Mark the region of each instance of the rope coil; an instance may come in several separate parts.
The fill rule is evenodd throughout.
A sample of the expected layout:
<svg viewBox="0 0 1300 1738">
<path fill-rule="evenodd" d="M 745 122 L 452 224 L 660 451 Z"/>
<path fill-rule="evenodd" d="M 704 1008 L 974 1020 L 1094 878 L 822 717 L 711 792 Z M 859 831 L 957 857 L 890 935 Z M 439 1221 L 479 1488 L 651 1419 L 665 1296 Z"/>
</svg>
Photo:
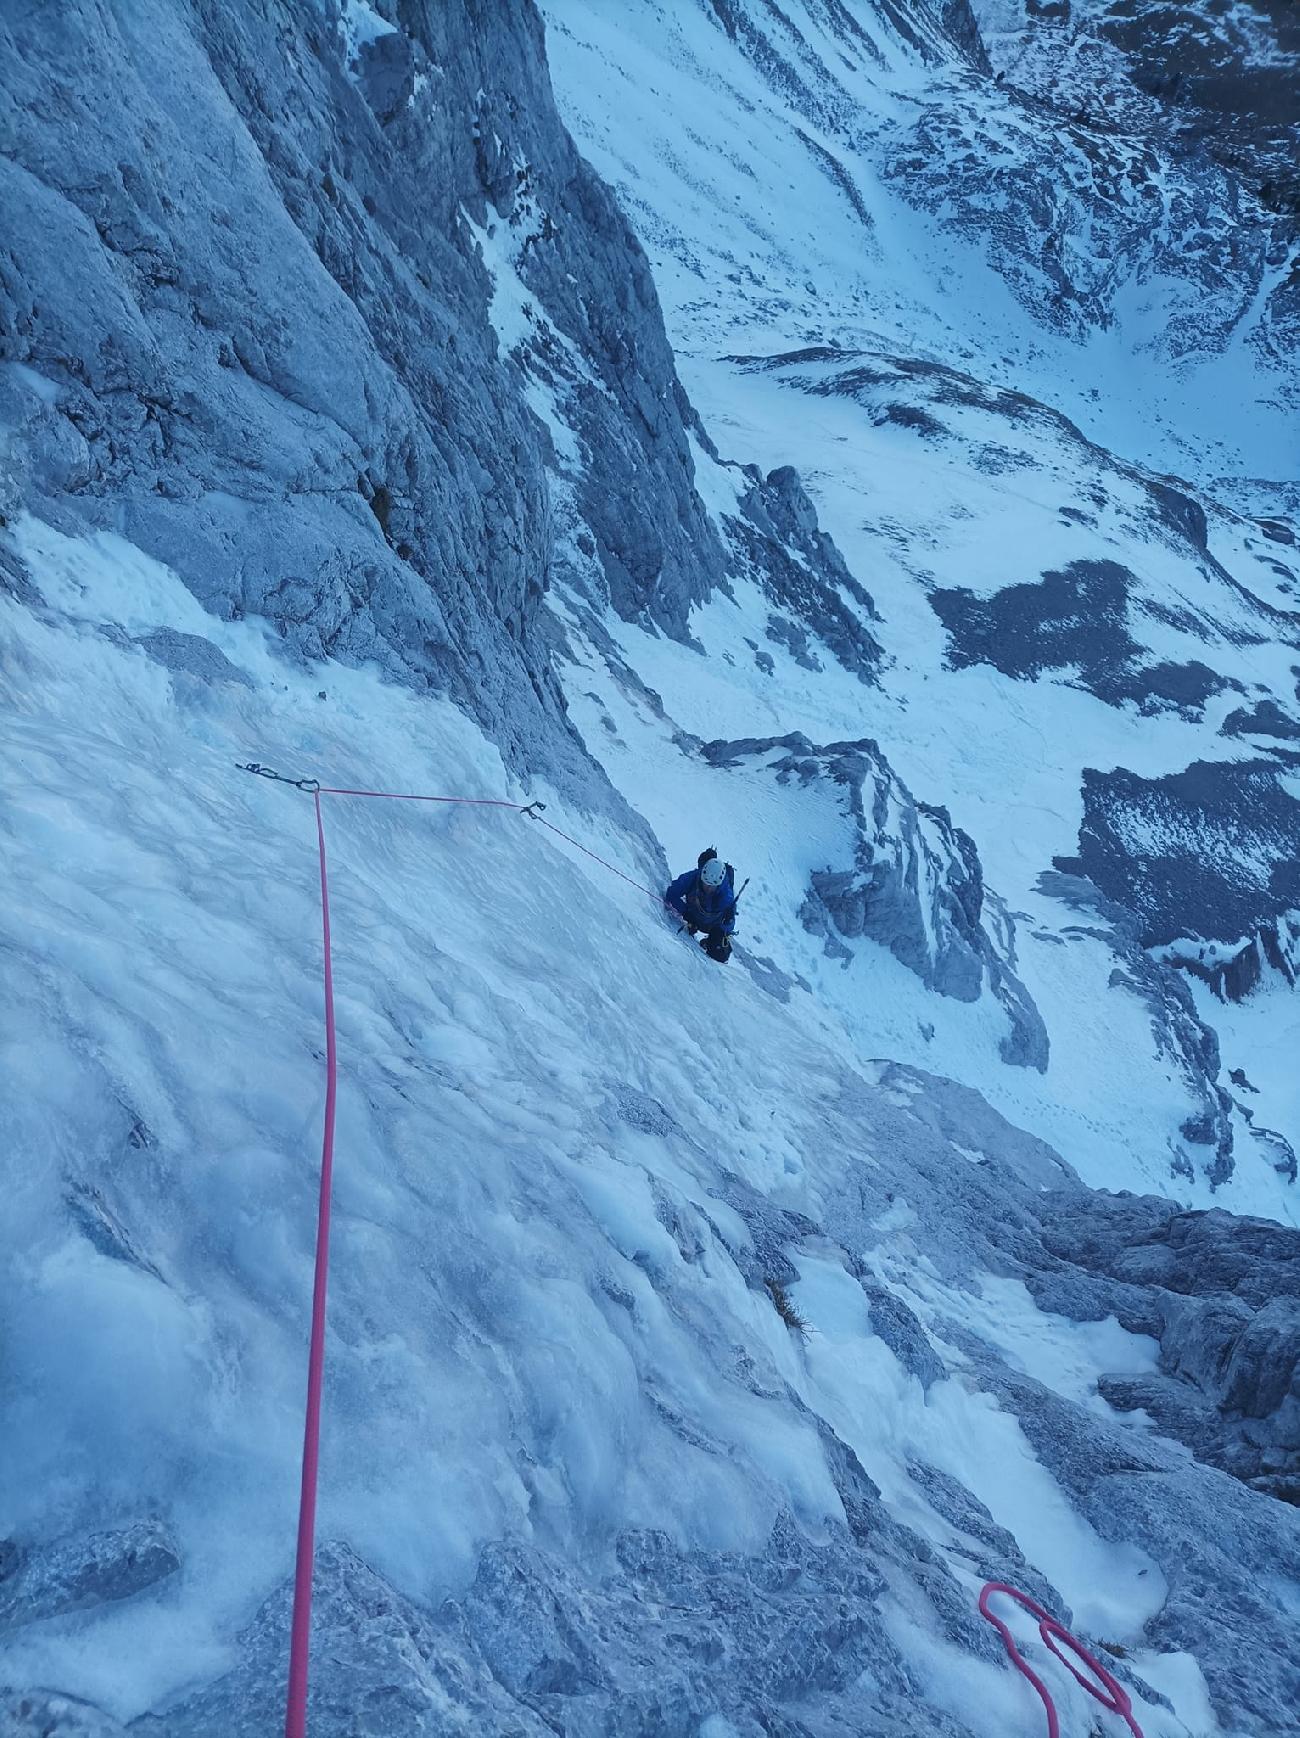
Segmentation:
<svg viewBox="0 0 1300 1738">
<path fill-rule="evenodd" d="M 1049 1738 L 1060 1738 L 1059 1720 L 1053 1698 L 1042 1680 L 1023 1657 L 1007 1624 L 989 1609 L 990 1596 L 1000 1594 L 1010 1597 L 1037 1619 L 1041 1638 L 1048 1649 L 1066 1668 L 1082 1688 L 1106 1710 L 1119 1716 L 1126 1722 L 1134 1738 L 1144 1737 L 1133 1715 L 1131 1700 L 1127 1692 L 1107 1669 L 1062 1625 L 1032 1598 L 1009 1584 L 991 1581 L 984 1585 L 979 1597 L 978 1607 L 980 1614 L 997 1629 L 1012 1663 L 1032 1684 L 1043 1703 L 1047 1717 Z M 1096 1681 L 1089 1681 L 1055 1644 L 1059 1641 L 1088 1668 Z"/>
</svg>

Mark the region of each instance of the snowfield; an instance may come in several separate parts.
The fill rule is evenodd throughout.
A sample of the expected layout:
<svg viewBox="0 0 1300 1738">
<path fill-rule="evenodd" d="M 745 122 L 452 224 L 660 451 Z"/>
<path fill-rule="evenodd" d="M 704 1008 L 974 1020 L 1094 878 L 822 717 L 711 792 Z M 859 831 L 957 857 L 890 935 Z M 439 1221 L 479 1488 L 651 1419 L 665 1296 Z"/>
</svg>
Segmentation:
<svg viewBox="0 0 1300 1738">
<path fill-rule="evenodd" d="M 1081 1630 L 1131 1655 L 1170 1704 L 1136 1703 L 1147 1734 L 1217 1733 L 1193 1656 L 1142 1649 L 1146 1623 L 1162 1608 L 1168 1570 L 1146 1548 L 1099 1532 L 971 1366 L 957 1318 L 1013 1369 L 1107 1414 L 1095 1395 L 1100 1372 L 1153 1367 L 1151 1343 L 1111 1322 L 1083 1329 L 1040 1310 L 1018 1282 L 952 1270 L 952 1227 L 921 1232 L 902 1155 L 862 1133 L 861 1105 L 910 1093 L 854 1069 L 865 1014 L 853 1025 L 820 985 L 779 995 L 700 959 L 664 922 L 656 904 L 511 812 L 326 798 L 342 1067 L 321 1533 L 433 1608 L 466 1594 L 484 1546 L 499 1539 L 600 1566 L 618 1529 L 654 1527 L 695 1552 L 761 1554 L 782 1514 L 816 1544 L 845 1525 L 843 1490 L 822 1456 L 819 1419 L 878 1486 L 885 1516 L 927 1540 L 974 1603 L 973 1544 L 947 1503 L 936 1509 L 925 1480 L 946 1475 L 1057 1591 Z M 322 1070 L 320 954 L 311 799 L 237 770 L 250 757 L 296 775 L 450 795 L 542 796 L 549 814 L 639 881 L 662 866 L 563 811 L 543 786 L 522 791 L 452 706 L 418 700 L 363 671 L 291 672 L 259 628 L 208 617 L 166 571 L 116 537 L 78 541 L 32 524 L 21 529 L 49 607 L 5 605 L 8 1150 L 25 1156 L 11 1174 L 3 1531 L 74 1534 L 124 1506 L 166 1512 L 180 1570 L 148 1597 L 147 1643 L 138 1600 L 11 1634 L 5 1670 L 17 1681 L 63 1685 L 124 1719 L 173 1706 L 164 1729 L 207 1731 L 195 1684 L 239 1667 L 231 1635 L 287 1563 L 295 1492 Z M 986 1647 L 978 1656 L 945 1639 L 901 1566 L 879 1610 L 888 1644 L 929 1705 L 963 1721 L 962 1731 L 1037 1732 L 1038 1713 Z M 874 1332 L 855 1261 L 867 1251 L 812 1231 L 837 1224 L 846 1171 L 865 1166 L 891 1204 L 861 1229 L 885 1293 L 896 1292 L 931 1334 L 937 1379 L 924 1383 Z M 751 831 L 739 833 L 762 890 L 746 929 L 779 938 L 779 883 L 769 881 L 780 816 L 740 803 Z M 800 1215 L 808 1226 L 786 1288 L 807 1335 L 790 1332 L 755 1278 L 784 1264 L 761 1214 Z M 977 1173 L 1008 1154 L 949 1147 L 943 1166 Z M 686 798 L 732 836 L 716 793 Z M 1069 1719 L 1086 1719 L 1079 1692 L 1052 1678 Z M 1026 1157 L 1033 1188 L 1067 1174 Z M 798 836 L 816 857 L 816 834 L 800 816 Z"/>
</svg>

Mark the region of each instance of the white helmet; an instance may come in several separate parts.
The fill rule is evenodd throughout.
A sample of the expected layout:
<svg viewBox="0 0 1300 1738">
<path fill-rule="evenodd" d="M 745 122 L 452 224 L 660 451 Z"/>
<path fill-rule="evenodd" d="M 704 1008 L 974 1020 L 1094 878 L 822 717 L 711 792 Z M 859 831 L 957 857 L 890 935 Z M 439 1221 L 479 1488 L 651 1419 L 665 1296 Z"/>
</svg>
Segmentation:
<svg viewBox="0 0 1300 1738">
<path fill-rule="evenodd" d="M 716 856 L 704 863 L 700 870 L 700 879 L 703 886 L 710 889 L 717 889 L 723 884 L 725 877 L 725 864 Z"/>
</svg>

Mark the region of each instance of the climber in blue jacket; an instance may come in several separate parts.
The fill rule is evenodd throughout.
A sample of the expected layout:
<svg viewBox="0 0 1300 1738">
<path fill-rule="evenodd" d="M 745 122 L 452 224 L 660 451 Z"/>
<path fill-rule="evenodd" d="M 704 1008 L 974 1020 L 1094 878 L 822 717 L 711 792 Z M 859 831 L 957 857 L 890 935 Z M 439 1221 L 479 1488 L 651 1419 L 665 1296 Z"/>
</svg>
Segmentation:
<svg viewBox="0 0 1300 1738">
<path fill-rule="evenodd" d="M 735 928 L 736 895 L 733 866 L 722 862 L 714 848 L 710 847 L 700 855 L 696 868 L 683 873 L 670 884 L 664 896 L 665 905 L 680 916 L 684 926 L 693 936 L 698 930 L 705 932 L 700 945 L 712 960 L 726 964 L 731 952 L 731 938 Z"/>
</svg>

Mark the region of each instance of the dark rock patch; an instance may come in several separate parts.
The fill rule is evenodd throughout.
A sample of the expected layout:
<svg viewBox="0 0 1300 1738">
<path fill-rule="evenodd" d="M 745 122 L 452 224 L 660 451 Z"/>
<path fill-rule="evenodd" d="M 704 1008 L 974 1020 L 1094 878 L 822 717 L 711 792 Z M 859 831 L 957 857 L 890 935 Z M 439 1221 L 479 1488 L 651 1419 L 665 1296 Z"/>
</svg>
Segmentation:
<svg viewBox="0 0 1300 1738">
<path fill-rule="evenodd" d="M 203 682 L 227 683 L 249 687 L 254 686 L 246 673 L 228 659 L 216 646 L 201 636 L 166 628 L 159 628 L 139 636 L 137 642 L 154 660 L 175 673 L 192 677 Z"/>
<path fill-rule="evenodd" d="M 726 520 L 734 571 L 744 571 L 758 583 L 776 608 L 768 623 L 769 638 L 787 645 L 798 662 L 811 669 L 819 668 L 809 640 L 815 636 L 848 671 L 873 684 L 884 652 L 864 622 L 879 620 L 872 598 L 849 571 L 832 539 L 819 528 L 815 511 L 794 469 L 782 466 L 763 477 L 754 467 L 744 468 L 750 485 L 739 501 L 739 514 Z"/>
<path fill-rule="evenodd" d="M 929 438 L 943 437 L 947 432 L 942 423 L 929 412 L 918 406 L 896 402 L 892 402 L 883 407 L 872 419 L 876 426 L 893 426 L 912 431 Z"/>
<path fill-rule="evenodd" d="M 1148 494 L 1156 507 L 1159 516 L 1177 539 L 1187 541 L 1201 556 L 1208 553 L 1208 527 L 1205 512 L 1199 503 L 1168 480 L 1147 478 L 1145 483 Z"/>
<path fill-rule="evenodd" d="M 1265 736 L 1287 741 L 1300 741 L 1300 721 L 1288 714 L 1273 699 L 1262 699 L 1249 709 L 1243 708 L 1235 710 L 1224 720 L 1220 733 L 1227 736 Z"/>
<path fill-rule="evenodd" d="M 984 599 L 965 589 L 932 591 L 929 601 L 951 636 L 949 663 L 955 669 L 985 663 L 1017 679 L 1032 679 L 1047 671 L 1075 668 L 1087 685 L 1106 681 L 1110 672 L 1136 658 L 1141 649 L 1128 632 L 1127 609 L 1130 587 L 1137 583 L 1129 570 L 1116 562 L 1083 560 L 1072 563 L 1062 571 L 1045 573 L 1041 582 L 1012 585 Z"/>
<path fill-rule="evenodd" d="M 1117 701 L 1128 699 L 1136 702 L 1145 715 L 1168 709 L 1175 710 L 1189 718 L 1200 718 L 1208 700 L 1227 688 L 1239 686 L 1197 659 L 1185 663 L 1163 662 L 1130 670 L 1115 671 L 1113 682 L 1101 684 L 1100 697 Z"/>
<path fill-rule="evenodd" d="M 124 1528 L 71 1536 L 27 1549 L 20 1544 L 10 1554 L 9 1567 L 0 1574 L 0 1628 L 12 1627 L 128 1599 L 160 1583 L 181 1568 L 179 1554 L 167 1530 L 157 1521 L 141 1521 Z"/>
<path fill-rule="evenodd" d="M 1060 571 L 1046 572 L 1040 582 L 1014 585 L 982 598 L 963 588 L 934 590 L 928 599 L 951 636 L 948 661 L 953 669 L 985 664 L 1017 679 L 1032 680 L 1045 673 L 1063 671 L 1111 706 L 1134 702 L 1145 715 L 1173 709 L 1190 718 L 1199 717 L 1208 699 L 1232 684 L 1201 661 L 1148 663 L 1129 626 L 1130 599 L 1138 581 L 1128 569 L 1111 561 L 1079 560 Z M 1205 638 L 1204 625 L 1185 612 L 1179 624 Z"/>
<path fill-rule="evenodd" d="M 1229 941 L 1254 933 L 1260 925 L 1300 905 L 1300 804 L 1282 784 L 1277 766 L 1270 762 L 1199 762 L 1167 778 L 1147 780 L 1122 768 L 1108 773 L 1084 770 L 1084 819 L 1079 836 L 1079 860 L 1085 873 L 1103 893 L 1139 915 L 1142 946 L 1160 946 L 1190 935 Z"/>
</svg>

